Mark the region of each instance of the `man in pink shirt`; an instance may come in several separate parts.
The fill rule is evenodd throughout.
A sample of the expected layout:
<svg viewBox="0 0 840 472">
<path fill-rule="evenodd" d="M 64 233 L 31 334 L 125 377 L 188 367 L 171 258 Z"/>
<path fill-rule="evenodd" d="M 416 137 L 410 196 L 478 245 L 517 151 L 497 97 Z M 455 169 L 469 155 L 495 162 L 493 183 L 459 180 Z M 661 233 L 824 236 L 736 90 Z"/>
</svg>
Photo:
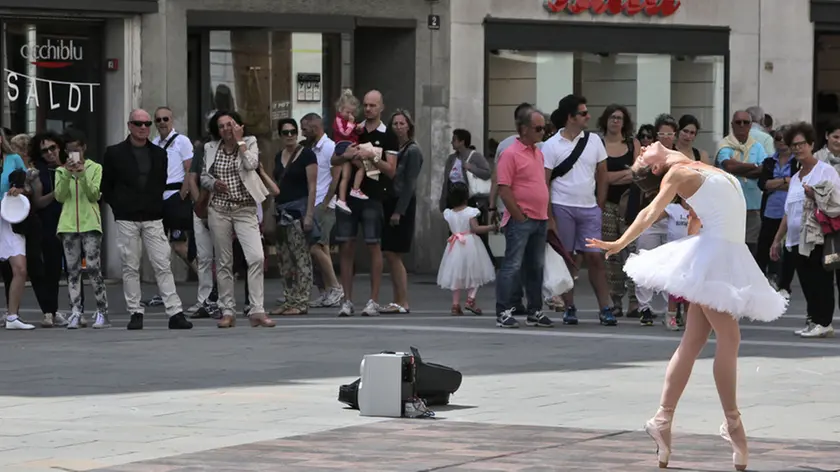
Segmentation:
<svg viewBox="0 0 840 472">
<path fill-rule="evenodd" d="M 518 301 L 515 296 L 517 285 L 524 284 L 527 301 L 527 326 L 553 327 L 552 321 L 542 313 L 542 295 L 544 254 L 546 242 L 549 194 L 545 180 L 544 159 L 536 144 L 542 141 L 545 129 L 545 119 L 543 114 L 534 108 L 526 108 L 517 115 L 516 122 L 519 138 L 501 153 L 497 165 L 498 194 L 504 203 L 506 210 L 502 223 L 506 241 L 505 256 L 496 281 L 496 301 L 497 326 L 504 328 L 518 328 L 520 323 L 512 316 Z"/>
</svg>

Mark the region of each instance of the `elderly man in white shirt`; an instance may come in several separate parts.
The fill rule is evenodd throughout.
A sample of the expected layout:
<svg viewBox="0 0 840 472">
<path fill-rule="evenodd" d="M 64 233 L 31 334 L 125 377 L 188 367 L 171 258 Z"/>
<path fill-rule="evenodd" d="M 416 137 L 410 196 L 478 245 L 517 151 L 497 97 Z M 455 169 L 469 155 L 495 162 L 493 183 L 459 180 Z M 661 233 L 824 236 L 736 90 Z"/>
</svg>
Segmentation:
<svg viewBox="0 0 840 472">
<path fill-rule="evenodd" d="M 767 156 L 772 156 L 776 153 L 773 137 L 765 131 L 764 125 L 765 113 L 761 107 L 757 106 L 753 106 L 746 109 L 752 120 L 749 136 L 762 145 Z"/>
<path fill-rule="evenodd" d="M 192 229 L 192 217 L 191 210 L 187 211 L 190 205 L 189 184 L 186 176 L 189 172 L 193 157 L 194 147 L 190 139 L 174 130 L 174 120 L 172 110 L 166 106 L 160 106 L 155 110 L 154 117 L 155 125 L 159 135 L 152 140 L 152 144 L 162 148 L 167 152 L 168 161 L 167 166 L 167 180 L 166 189 L 162 196 L 164 202 L 164 215 L 163 220 L 164 228 L 169 237 L 170 244 L 175 254 L 187 264 L 193 271 L 197 272 L 196 264 L 189 262 L 188 251 L 188 241 L 189 233 Z M 155 296 L 146 303 L 153 306 L 163 304 L 160 296 Z M 201 305 L 197 304 L 185 311 L 191 313 L 195 312 Z"/>
</svg>

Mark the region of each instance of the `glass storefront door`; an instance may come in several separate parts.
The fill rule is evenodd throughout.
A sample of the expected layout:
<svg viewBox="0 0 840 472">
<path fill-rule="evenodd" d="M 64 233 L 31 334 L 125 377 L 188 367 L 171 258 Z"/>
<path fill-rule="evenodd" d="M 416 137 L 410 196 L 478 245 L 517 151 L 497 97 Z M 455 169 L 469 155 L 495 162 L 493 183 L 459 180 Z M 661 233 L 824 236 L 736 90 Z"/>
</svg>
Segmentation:
<svg viewBox="0 0 840 472">
<path fill-rule="evenodd" d="M 247 29 L 197 31 L 190 35 L 189 46 L 190 61 L 189 87 L 190 133 L 196 137 L 206 135 L 208 119 L 218 110 L 230 110 L 238 112 L 245 122 L 246 132 L 258 138 L 263 164 L 270 171 L 280 143 L 276 128 L 278 119 L 292 117 L 299 121 L 307 113 L 316 113 L 324 117 L 325 125 L 332 123 L 333 108 L 348 74 L 342 74 L 344 61 L 341 57 L 343 40 L 341 34 L 301 33 Z"/>
<path fill-rule="evenodd" d="M 60 133 L 71 126 L 82 131 L 88 136 L 88 155 L 94 158 L 99 155 L 102 93 L 102 62 L 101 47 L 103 32 L 101 22 L 6 19 L 2 24 L 0 43 L 4 73 L 2 84 L 0 123 L 14 134 L 21 133 L 33 134 L 45 130 L 52 130 Z"/>
</svg>

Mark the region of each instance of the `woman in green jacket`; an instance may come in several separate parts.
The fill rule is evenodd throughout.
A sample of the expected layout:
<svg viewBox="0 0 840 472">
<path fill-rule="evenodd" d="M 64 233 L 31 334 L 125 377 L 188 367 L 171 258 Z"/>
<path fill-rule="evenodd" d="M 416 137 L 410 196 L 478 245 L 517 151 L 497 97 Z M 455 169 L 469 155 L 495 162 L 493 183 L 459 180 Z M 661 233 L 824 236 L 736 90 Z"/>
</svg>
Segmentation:
<svg viewBox="0 0 840 472">
<path fill-rule="evenodd" d="M 82 301 L 82 253 L 85 257 L 86 270 L 93 285 L 97 306 L 93 328 L 101 329 L 110 327 L 107 312 L 107 295 L 101 268 L 101 253 L 102 227 L 99 203 L 102 166 L 95 162 L 85 159 L 86 144 L 84 135 L 79 130 L 69 130 L 64 134 L 67 158 L 63 166 L 56 170 L 55 199 L 63 205 L 57 229 L 57 233 L 62 242 L 66 261 L 66 268 L 68 275 L 68 291 L 70 296 L 72 312 L 68 321 L 68 329 L 78 329 L 83 314 Z"/>
</svg>

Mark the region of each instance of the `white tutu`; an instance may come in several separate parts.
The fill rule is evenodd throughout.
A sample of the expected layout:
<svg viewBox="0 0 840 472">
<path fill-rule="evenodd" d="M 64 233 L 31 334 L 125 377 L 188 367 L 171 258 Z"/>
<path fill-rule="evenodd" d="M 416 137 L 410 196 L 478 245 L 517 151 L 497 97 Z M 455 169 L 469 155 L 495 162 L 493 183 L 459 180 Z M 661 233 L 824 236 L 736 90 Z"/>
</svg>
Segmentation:
<svg viewBox="0 0 840 472">
<path fill-rule="evenodd" d="M 21 255 L 26 256 L 26 244 L 24 236 L 18 234 L 13 231 L 11 224 L 7 221 L 0 218 L 0 260 L 7 260 L 12 257 Z"/>
<path fill-rule="evenodd" d="M 453 234 L 447 242 L 438 272 L 437 283 L 441 288 L 452 290 L 470 289 L 479 287 L 491 282 L 495 279 L 495 270 L 486 249 L 478 236 L 469 232 L 471 219 L 478 216 L 479 210 L 469 207 L 457 212 L 447 209 L 444 213 L 444 217 L 447 221 Z"/>
<path fill-rule="evenodd" d="M 786 311 L 787 301 L 771 287 L 756 263 L 746 244 L 735 242 L 702 233 L 671 242 L 651 250 L 631 255 L 624 265 L 624 269 L 637 285 L 668 294 L 732 315 L 735 319 L 746 318 L 758 321 L 769 322 L 778 318 Z"/>
</svg>

